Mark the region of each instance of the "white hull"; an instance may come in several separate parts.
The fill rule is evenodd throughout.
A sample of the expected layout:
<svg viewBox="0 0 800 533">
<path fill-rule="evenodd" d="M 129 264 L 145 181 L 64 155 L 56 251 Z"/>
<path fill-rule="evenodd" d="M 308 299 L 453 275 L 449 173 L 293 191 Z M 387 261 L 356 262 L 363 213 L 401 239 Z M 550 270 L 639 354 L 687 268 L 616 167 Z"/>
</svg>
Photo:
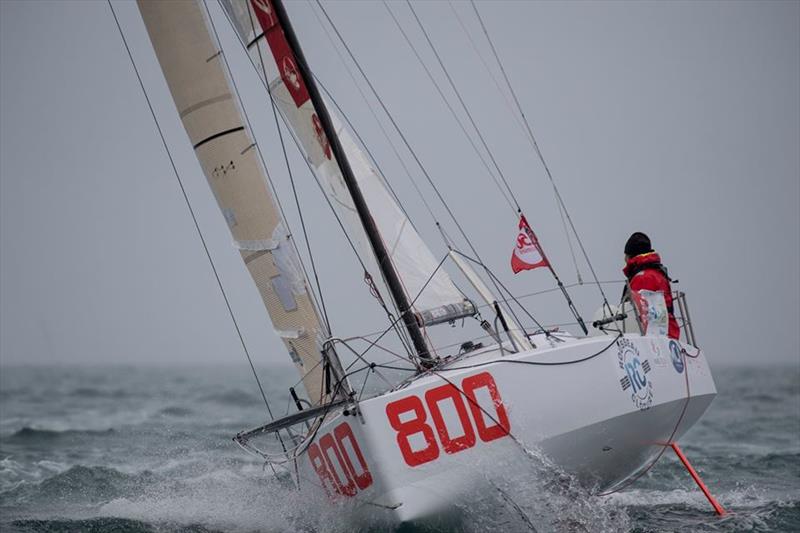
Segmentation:
<svg viewBox="0 0 800 533">
<path fill-rule="evenodd" d="M 456 502 L 463 507 L 469 494 L 479 494 L 489 475 L 504 475 L 498 469 L 514 472 L 522 447 L 537 450 L 564 472 L 598 491 L 614 489 L 651 464 L 668 442 L 677 440 L 700 418 L 717 393 L 704 354 L 687 345 L 688 358 L 668 338 L 627 335 L 616 343 L 606 336 L 569 340 L 552 345 L 541 336 L 534 339 L 540 348 L 517 354 L 500 354 L 496 347 L 475 352 L 455 361 L 436 375 L 425 375 L 400 388 L 358 404 L 362 417 L 331 413 L 298 463 L 302 484 L 325 488 L 332 502 L 353 501 L 371 520 L 380 515 L 389 522 L 414 522 L 447 514 Z M 508 362 L 515 361 L 552 363 L 573 361 L 599 354 L 582 362 L 557 366 L 538 366 Z M 496 385 L 495 403 L 490 400 L 490 381 Z M 470 391 L 480 408 L 467 398 Z M 440 376 L 458 386 L 459 392 Z"/>
</svg>

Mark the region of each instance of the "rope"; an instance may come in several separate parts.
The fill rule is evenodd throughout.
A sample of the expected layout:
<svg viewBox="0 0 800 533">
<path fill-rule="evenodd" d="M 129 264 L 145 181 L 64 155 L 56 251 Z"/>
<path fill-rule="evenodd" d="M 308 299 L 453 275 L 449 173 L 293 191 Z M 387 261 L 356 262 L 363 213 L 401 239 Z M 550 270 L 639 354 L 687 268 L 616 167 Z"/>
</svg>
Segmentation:
<svg viewBox="0 0 800 533">
<path fill-rule="evenodd" d="M 183 183 L 167 143 L 146 89 L 123 31 L 111 0 L 106 0 L 110 9 L 129 58 L 148 106 L 150 112 L 174 173 L 184 200 L 205 253 L 237 334 L 254 376 L 270 419 L 274 420 L 273 414 L 252 360 L 225 290 L 202 232 Z"/>
</svg>

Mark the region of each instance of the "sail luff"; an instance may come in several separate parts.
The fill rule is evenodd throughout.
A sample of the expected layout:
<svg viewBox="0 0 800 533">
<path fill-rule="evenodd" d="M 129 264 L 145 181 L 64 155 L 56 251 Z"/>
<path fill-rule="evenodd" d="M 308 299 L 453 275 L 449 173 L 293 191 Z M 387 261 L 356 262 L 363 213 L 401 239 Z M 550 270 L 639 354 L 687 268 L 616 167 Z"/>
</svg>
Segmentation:
<svg viewBox="0 0 800 533">
<path fill-rule="evenodd" d="M 329 334 L 321 322 L 293 243 L 271 192 L 253 140 L 247 128 L 217 43 L 210 33 L 204 10 L 198 0 L 178 0 L 167 2 L 139 0 L 138 6 L 180 117 L 196 155 L 228 226 L 237 248 L 259 292 L 275 330 L 281 338 L 300 373 L 310 401 L 315 405 L 327 400 L 323 355 L 323 345 Z M 339 367 L 335 354 L 327 354 L 336 371 Z"/>
</svg>

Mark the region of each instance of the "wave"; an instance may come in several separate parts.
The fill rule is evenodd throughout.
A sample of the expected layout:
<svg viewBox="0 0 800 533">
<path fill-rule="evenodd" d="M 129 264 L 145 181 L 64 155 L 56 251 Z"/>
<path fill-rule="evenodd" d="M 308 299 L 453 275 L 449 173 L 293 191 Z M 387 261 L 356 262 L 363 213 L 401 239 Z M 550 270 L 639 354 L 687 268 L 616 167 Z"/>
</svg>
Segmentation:
<svg viewBox="0 0 800 533">
<path fill-rule="evenodd" d="M 179 406 L 170 406 L 161 409 L 157 414 L 161 415 L 176 417 L 186 417 L 195 413 L 191 408 Z"/>
<path fill-rule="evenodd" d="M 115 434 L 115 430 L 111 428 L 104 430 L 79 430 L 75 429 L 63 430 L 37 429 L 26 426 L 11 435 L 3 440 L 10 443 L 27 443 L 49 441 L 70 437 L 76 437 L 87 436 L 91 437 L 108 436 Z"/>
<path fill-rule="evenodd" d="M 69 396 L 81 398 L 107 398 L 120 399 L 130 397 L 130 393 L 120 389 L 110 390 L 99 389 L 90 387 L 80 387 L 71 391 L 68 395 Z"/>
<path fill-rule="evenodd" d="M 724 532 L 752 531 L 757 532 L 788 531 L 800 531 L 800 500 L 794 499 L 783 500 L 770 498 L 760 493 L 753 487 L 721 493 L 716 495 L 726 511 L 725 517 L 717 517 L 706 500 L 698 490 L 648 491 L 634 490 L 612 495 L 606 505 L 614 505 L 624 509 L 626 513 L 637 526 L 633 531 L 667 531 Z"/>
<path fill-rule="evenodd" d="M 240 390 L 232 390 L 230 389 L 206 395 L 200 398 L 200 400 L 213 402 L 228 406 L 234 406 L 245 407 L 257 405 L 259 401 L 257 397 L 249 393 L 244 392 Z"/>
<path fill-rule="evenodd" d="M 134 533 L 159 533 L 165 531 L 180 533 L 213 533 L 217 530 L 209 529 L 201 525 L 153 524 L 137 520 L 113 517 L 109 518 L 98 518 L 67 520 L 16 520 L 8 524 L 4 524 L 3 531 L 7 530 L 16 533 L 27 533 L 31 532 L 44 533 L 71 533 L 76 531 L 95 532 Z"/>
<path fill-rule="evenodd" d="M 137 474 L 128 474 L 110 467 L 77 465 L 46 479 L 35 485 L 23 485 L 2 494 L 4 500 L 31 503 L 40 502 L 48 505 L 77 503 L 84 504 L 101 504 L 119 497 L 141 494 L 149 486 L 157 483 L 160 479 L 156 474 L 147 470 Z"/>
</svg>

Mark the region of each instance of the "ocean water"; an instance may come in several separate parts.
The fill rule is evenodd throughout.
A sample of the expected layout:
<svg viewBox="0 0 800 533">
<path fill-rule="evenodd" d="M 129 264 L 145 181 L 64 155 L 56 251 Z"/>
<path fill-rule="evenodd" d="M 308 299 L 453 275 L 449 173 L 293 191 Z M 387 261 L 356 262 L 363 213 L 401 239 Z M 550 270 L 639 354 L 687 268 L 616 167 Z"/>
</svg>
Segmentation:
<svg viewBox="0 0 800 533">
<path fill-rule="evenodd" d="M 258 461 L 238 448 L 230 439 L 237 431 L 263 423 L 265 416 L 250 370 L 244 364 L 225 368 L 3 367 L 0 371 L 0 531 L 27 532 L 123 532 L 302 531 L 326 533 L 353 531 L 346 510 L 327 505 L 300 506 L 300 496 Z M 503 479 L 496 494 L 486 495 L 464 508 L 459 523 L 441 525 L 440 531 L 762 531 L 800 531 L 800 370 L 796 367 L 714 368 L 719 395 L 706 415 L 681 441 L 684 450 L 729 514 L 717 518 L 678 461 L 669 453 L 630 489 L 605 497 L 590 496 L 530 454 L 511 459 L 520 464 L 518 479 Z M 286 383 L 295 377 L 290 369 L 259 372 L 278 412 L 287 407 Z"/>
</svg>

